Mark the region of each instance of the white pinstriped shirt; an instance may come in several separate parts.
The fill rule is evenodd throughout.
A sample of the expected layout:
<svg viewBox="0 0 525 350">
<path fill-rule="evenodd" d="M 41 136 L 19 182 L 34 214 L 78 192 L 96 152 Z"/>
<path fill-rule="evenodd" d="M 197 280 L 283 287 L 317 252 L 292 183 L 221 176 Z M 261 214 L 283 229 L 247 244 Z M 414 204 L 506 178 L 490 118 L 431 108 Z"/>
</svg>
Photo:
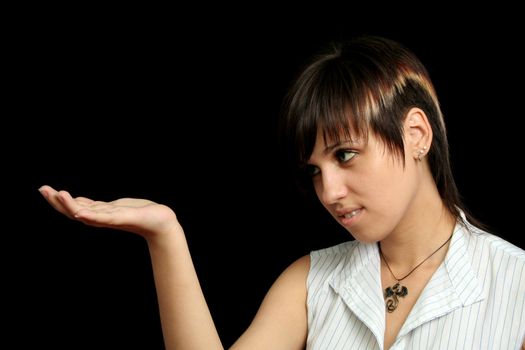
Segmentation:
<svg viewBox="0 0 525 350">
<path fill-rule="evenodd" d="M 466 227 L 457 224 L 445 259 L 422 292 L 399 332 L 396 340 L 390 349 L 443 350 L 520 349 L 525 337 L 525 251 L 498 237 L 470 226 Z M 358 349 L 383 349 L 385 324 L 385 307 L 380 278 L 380 259 L 377 244 L 367 244 L 351 241 L 328 248 L 311 252 L 311 265 L 307 284 L 308 330 L 307 349 L 315 350 Z"/>
</svg>

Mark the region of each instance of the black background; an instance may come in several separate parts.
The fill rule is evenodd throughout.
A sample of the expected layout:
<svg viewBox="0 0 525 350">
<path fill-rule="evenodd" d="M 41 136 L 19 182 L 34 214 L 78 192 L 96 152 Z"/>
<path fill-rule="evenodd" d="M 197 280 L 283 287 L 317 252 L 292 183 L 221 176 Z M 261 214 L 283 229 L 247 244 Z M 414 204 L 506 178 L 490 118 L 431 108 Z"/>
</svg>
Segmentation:
<svg viewBox="0 0 525 350">
<path fill-rule="evenodd" d="M 521 212 L 522 174 L 517 170 L 521 157 L 521 125 L 523 113 L 523 41 L 512 9 L 484 9 L 484 16 L 478 12 L 438 14 L 419 9 L 394 15 L 387 8 L 380 17 L 376 9 L 312 9 L 283 15 L 278 9 L 266 12 L 259 9 L 217 9 L 195 11 L 139 8 L 31 9 L 12 28 L 9 72 L 15 77 L 8 85 L 9 127 L 3 128 L 4 141 L 15 138 L 4 146 L 10 210 L 6 212 L 6 237 L 14 239 L 4 246 L 9 287 L 13 296 L 4 300 L 11 312 L 9 322 L 20 348 L 31 343 L 59 348 L 163 349 L 162 338 L 149 257 L 144 240 L 132 234 L 88 227 L 60 216 L 40 196 L 37 190 L 43 183 L 94 199 L 110 200 L 122 197 L 143 197 L 172 206 L 184 227 L 202 285 L 225 346 L 229 345 L 246 329 L 269 286 L 286 266 L 309 251 L 350 239 L 316 204 L 307 203 L 296 193 L 279 160 L 275 129 L 280 106 L 289 83 L 307 59 L 328 42 L 364 33 L 383 35 L 400 41 L 412 49 L 428 68 L 436 86 L 448 126 L 454 173 L 468 208 L 499 235 L 521 247 L 525 246 L 518 223 Z"/>
</svg>

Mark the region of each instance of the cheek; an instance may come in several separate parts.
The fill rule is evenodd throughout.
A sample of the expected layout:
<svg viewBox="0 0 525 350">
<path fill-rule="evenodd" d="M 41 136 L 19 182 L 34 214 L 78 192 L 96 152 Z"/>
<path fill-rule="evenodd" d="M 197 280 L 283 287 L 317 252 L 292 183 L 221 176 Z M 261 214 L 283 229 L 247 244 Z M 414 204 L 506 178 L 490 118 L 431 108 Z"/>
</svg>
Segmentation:
<svg viewBox="0 0 525 350">
<path fill-rule="evenodd" d="M 403 173 L 403 170 L 398 167 L 386 166 L 388 167 L 378 167 L 371 171 L 368 176 L 362 178 L 361 188 L 367 191 L 367 195 L 372 195 L 377 200 L 387 205 L 391 205 L 404 195 L 406 188 L 406 179 Z"/>
</svg>

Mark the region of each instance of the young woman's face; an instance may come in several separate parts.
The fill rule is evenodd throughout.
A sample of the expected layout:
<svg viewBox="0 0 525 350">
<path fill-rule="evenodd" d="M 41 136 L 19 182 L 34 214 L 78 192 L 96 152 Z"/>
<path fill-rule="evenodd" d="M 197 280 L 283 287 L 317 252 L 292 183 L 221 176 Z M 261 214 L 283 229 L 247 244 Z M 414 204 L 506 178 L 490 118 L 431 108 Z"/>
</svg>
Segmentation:
<svg viewBox="0 0 525 350">
<path fill-rule="evenodd" d="M 336 144 L 330 140 L 323 141 L 322 133 L 318 132 L 315 146 L 308 163 L 308 168 L 318 198 L 331 215 L 358 240 L 364 242 L 373 242 L 381 240 L 396 229 L 410 210 L 416 192 L 418 180 L 413 158 L 405 157 L 405 166 L 399 157 L 391 154 L 387 148 L 379 139 L 370 134 L 368 140 L 342 141 Z M 405 155 L 411 152 L 405 149 Z"/>
</svg>

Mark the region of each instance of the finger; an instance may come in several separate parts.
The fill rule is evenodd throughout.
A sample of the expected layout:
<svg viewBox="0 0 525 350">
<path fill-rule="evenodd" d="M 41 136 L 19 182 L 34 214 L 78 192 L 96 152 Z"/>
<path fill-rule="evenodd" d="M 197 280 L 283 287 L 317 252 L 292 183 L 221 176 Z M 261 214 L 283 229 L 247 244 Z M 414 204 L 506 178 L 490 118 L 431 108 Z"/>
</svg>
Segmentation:
<svg viewBox="0 0 525 350">
<path fill-rule="evenodd" d="M 99 227 L 104 227 L 116 229 L 121 229 L 137 233 L 136 227 L 140 226 L 141 222 L 138 218 L 137 212 L 137 208 L 122 206 L 115 206 L 104 202 L 100 202 L 90 207 L 85 207 L 81 208 L 74 214 L 74 218 L 88 225 Z"/>
<path fill-rule="evenodd" d="M 88 225 L 100 227 L 117 228 L 121 225 L 121 219 L 118 218 L 121 214 L 121 208 L 115 207 L 107 207 L 91 208 L 81 208 L 74 214 L 74 218 Z"/>
<path fill-rule="evenodd" d="M 71 195 L 66 191 L 62 190 L 58 192 L 56 196 L 58 201 L 59 202 L 70 217 L 75 217 L 75 215 L 83 206 L 79 205 Z"/>
<path fill-rule="evenodd" d="M 56 210 L 72 219 L 74 219 L 74 218 L 67 210 L 64 206 L 62 202 L 59 200 L 58 193 L 56 190 L 49 186 L 45 185 L 38 189 L 42 195 L 51 206 Z"/>
<path fill-rule="evenodd" d="M 84 205 L 90 205 L 95 201 L 89 198 L 83 197 L 74 197 L 75 201 L 77 201 L 77 203 Z"/>
</svg>

